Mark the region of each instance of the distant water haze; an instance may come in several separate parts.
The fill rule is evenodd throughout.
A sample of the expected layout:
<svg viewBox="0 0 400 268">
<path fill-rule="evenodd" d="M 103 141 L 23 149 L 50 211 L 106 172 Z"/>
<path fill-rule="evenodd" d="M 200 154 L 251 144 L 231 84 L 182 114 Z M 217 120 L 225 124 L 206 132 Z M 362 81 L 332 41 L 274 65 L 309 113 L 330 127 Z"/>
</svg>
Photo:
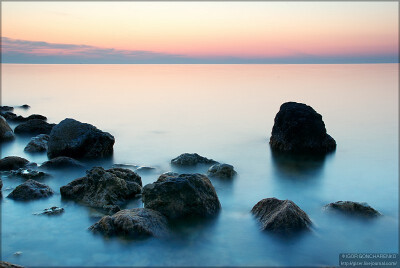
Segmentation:
<svg viewBox="0 0 400 268">
<path fill-rule="evenodd" d="M 140 241 L 106 240 L 101 236 L 94 236 L 86 229 L 99 219 L 91 209 L 61 199 L 59 194 L 45 200 L 22 203 L 5 198 L 8 193 L 6 187 L 14 187 L 23 181 L 18 179 L 3 178 L 2 225 L 2 256 L 4 260 L 25 265 L 66 265 L 71 266 L 96 265 L 144 265 L 277 266 L 332 266 L 338 264 L 338 254 L 345 252 L 398 252 L 398 126 L 398 82 L 399 64 L 331 64 L 209 65 L 62 65 L 2 64 L 2 105 L 17 106 L 27 103 L 32 107 L 28 110 L 16 109 L 16 113 L 26 115 L 37 113 L 47 116 L 49 122 L 56 123 L 68 117 L 90 123 L 116 136 L 113 158 L 96 164 L 108 167 L 115 163 L 151 166 L 157 170 L 141 173 L 143 184 L 151 183 L 163 172 L 171 170 L 178 172 L 206 172 L 207 168 L 202 166 L 181 170 L 170 165 L 170 160 L 183 152 L 196 153 L 234 166 L 238 174 L 231 182 L 211 178 L 223 206 L 220 214 L 215 220 L 197 223 L 184 222 L 176 228 L 175 238 L 168 241 L 153 239 Z M 268 143 L 275 117 L 281 104 L 288 101 L 307 103 L 323 116 L 327 131 L 337 142 L 337 150 L 322 159 L 305 159 L 297 161 L 272 154 Z M 251 208 L 260 200 L 269 197 L 292 200 L 309 215 L 314 224 L 311 232 L 288 238 L 279 237 L 261 231 L 250 213 Z M 322 209 L 325 204 L 340 200 L 367 202 L 383 214 L 380 218 L 368 221 L 327 212 Z M 30 138 L 18 138 L 15 142 L 2 144 L 2 156 L 18 155 L 40 164 L 47 159 L 46 155 L 32 155 L 22 151 Z M 84 170 L 70 173 L 57 173 L 44 181 L 57 192 L 59 187 L 84 174 Z M 34 216 L 33 213 L 55 205 L 65 207 L 65 214 L 53 218 Z M 143 206 L 139 199 L 128 203 L 127 208 Z M 24 252 L 19 257 L 12 255 L 18 251 Z"/>
</svg>

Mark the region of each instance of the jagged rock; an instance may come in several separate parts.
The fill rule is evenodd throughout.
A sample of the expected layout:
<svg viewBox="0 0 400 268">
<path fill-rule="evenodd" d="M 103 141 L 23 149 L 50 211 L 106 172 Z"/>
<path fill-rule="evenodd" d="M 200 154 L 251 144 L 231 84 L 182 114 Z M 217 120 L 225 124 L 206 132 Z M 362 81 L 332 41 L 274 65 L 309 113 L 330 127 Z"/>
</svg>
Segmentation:
<svg viewBox="0 0 400 268">
<path fill-rule="evenodd" d="M 294 153 L 312 153 L 321 154 L 336 150 L 336 142 L 331 136 L 326 133 L 326 128 L 321 115 L 316 112 L 313 108 L 305 104 L 293 102 L 288 102 L 281 105 L 280 109 L 275 118 L 270 141 L 271 148 L 278 151 Z"/>
<path fill-rule="evenodd" d="M 84 164 L 79 161 L 69 157 L 60 156 L 49 160 L 43 163 L 40 167 L 40 168 L 47 169 L 53 169 L 72 168 L 83 168 L 84 166 Z"/>
<path fill-rule="evenodd" d="M 116 205 L 121 204 L 141 193 L 141 180 L 140 176 L 130 170 L 117 168 L 106 170 L 100 167 L 95 167 L 90 170 L 88 170 L 85 177 L 79 178 L 60 188 L 60 190 L 62 197 L 75 200 L 92 207 L 102 208 L 106 205 Z"/>
<path fill-rule="evenodd" d="M 290 232 L 308 228 L 311 224 L 311 221 L 306 213 L 302 210 L 293 202 L 289 200 L 281 200 L 274 198 L 267 198 L 260 201 L 252 208 L 251 212 L 257 217 L 261 224 L 261 230 L 268 230 L 278 232 Z"/>
<path fill-rule="evenodd" d="M 14 130 L 15 134 L 35 135 L 44 134 L 49 134 L 54 126 L 56 125 L 54 124 L 50 124 L 43 120 L 39 119 L 32 119 L 18 125 Z"/>
<path fill-rule="evenodd" d="M 16 187 L 7 197 L 16 200 L 28 200 L 44 198 L 51 196 L 54 193 L 52 189 L 48 186 L 31 179 L 29 179 L 24 183 Z"/>
<path fill-rule="evenodd" d="M 206 158 L 195 153 L 191 154 L 192 153 L 185 153 L 171 160 L 171 163 L 175 165 L 186 166 L 193 166 L 199 164 L 213 164 L 217 163 L 215 160 Z"/>
<path fill-rule="evenodd" d="M 223 178 L 232 178 L 236 173 L 233 166 L 228 164 L 213 164 L 208 170 L 207 175 L 209 176 Z"/>
<path fill-rule="evenodd" d="M 48 158 L 54 158 L 58 156 L 66 156 L 76 158 L 96 158 L 108 156 L 113 153 L 113 147 L 115 140 L 111 134 L 102 131 L 91 125 L 67 118 L 54 127 L 50 134 L 50 138 L 48 144 Z"/>
<path fill-rule="evenodd" d="M 350 201 L 337 201 L 337 202 L 326 205 L 325 208 L 328 208 L 337 210 L 346 213 L 354 215 L 357 215 L 371 217 L 380 216 L 381 214 L 376 210 L 364 202 L 362 203 Z"/>
<path fill-rule="evenodd" d="M 8 124 L 3 116 L 0 116 L 0 142 L 2 141 L 6 141 L 14 139 L 15 137 L 14 133 L 11 128 Z"/>
<path fill-rule="evenodd" d="M 10 171 L 10 176 L 19 177 L 26 179 L 31 179 L 35 180 L 44 178 L 50 176 L 50 175 L 41 171 L 33 170 L 31 169 L 21 168 L 19 169 Z"/>
<path fill-rule="evenodd" d="M 135 238 L 150 237 L 148 236 L 159 237 L 163 237 L 168 236 L 169 232 L 166 218 L 160 212 L 145 208 L 136 208 L 130 209 L 122 210 L 111 216 L 104 216 L 100 221 L 88 228 L 92 231 L 101 233 L 107 236 L 121 235 L 125 237 Z"/>
<path fill-rule="evenodd" d="M 40 134 L 39 136 L 33 137 L 24 149 L 24 151 L 34 153 L 39 152 L 43 152 L 47 151 L 47 144 L 49 139 L 49 135 L 44 134 Z"/>
<path fill-rule="evenodd" d="M 167 217 L 173 219 L 193 216 L 198 217 L 207 217 L 216 215 L 219 211 L 221 206 L 215 190 L 211 182 L 205 175 L 199 174 L 182 174 L 177 176 L 162 176 L 157 182 L 143 186 L 142 197 L 144 207 L 158 211 Z"/>
<path fill-rule="evenodd" d="M 64 208 L 60 208 L 60 207 L 53 206 L 53 207 L 45 209 L 43 211 L 38 213 L 34 213 L 34 215 L 50 215 L 48 216 L 54 215 L 58 215 L 63 213 L 64 212 Z"/>
<path fill-rule="evenodd" d="M 9 156 L 0 160 L 0 170 L 3 171 L 16 170 L 20 168 L 22 168 L 28 165 L 29 161 L 23 158 L 16 156 Z"/>
</svg>

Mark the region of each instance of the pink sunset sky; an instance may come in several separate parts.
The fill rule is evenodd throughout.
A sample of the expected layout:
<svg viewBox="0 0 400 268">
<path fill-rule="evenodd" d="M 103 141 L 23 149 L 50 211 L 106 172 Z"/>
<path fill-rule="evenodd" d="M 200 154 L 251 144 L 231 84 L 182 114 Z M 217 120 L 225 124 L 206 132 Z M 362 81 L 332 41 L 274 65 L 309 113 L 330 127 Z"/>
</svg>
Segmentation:
<svg viewBox="0 0 400 268">
<path fill-rule="evenodd" d="M 2 62 L 29 63 L 196 63 L 277 63 L 372 62 L 398 62 L 398 2 L 382 2 L 375 2 L 2 2 Z"/>
</svg>

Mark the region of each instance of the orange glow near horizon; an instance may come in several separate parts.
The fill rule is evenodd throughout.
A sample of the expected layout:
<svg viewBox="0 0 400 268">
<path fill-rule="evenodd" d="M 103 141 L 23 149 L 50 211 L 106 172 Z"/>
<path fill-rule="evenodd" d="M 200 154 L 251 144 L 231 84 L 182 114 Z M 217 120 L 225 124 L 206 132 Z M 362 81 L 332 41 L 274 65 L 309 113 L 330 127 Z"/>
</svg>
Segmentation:
<svg viewBox="0 0 400 268">
<path fill-rule="evenodd" d="M 86 45 L 123 50 L 139 50 L 199 57 L 233 56 L 238 57 L 295 57 L 301 55 L 323 56 L 385 54 L 398 53 L 398 2 L 230 2 L 89 2 L 2 2 L 2 35 L 7 38 L 65 44 Z"/>
</svg>

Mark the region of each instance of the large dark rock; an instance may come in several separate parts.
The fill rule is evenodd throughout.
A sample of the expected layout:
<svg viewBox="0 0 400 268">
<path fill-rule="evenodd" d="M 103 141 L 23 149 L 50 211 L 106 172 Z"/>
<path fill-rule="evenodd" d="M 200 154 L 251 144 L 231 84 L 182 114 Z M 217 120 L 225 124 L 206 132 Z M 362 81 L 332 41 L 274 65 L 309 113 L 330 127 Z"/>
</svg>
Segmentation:
<svg viewBox="0 0 400 268">
<path fill-rule="evenodd" d="M 25 167 L 29 162 L 29 161 L 23 158 L 16 156 L 9 156 L 0 160 L 0 171 L 4 171 L 15 170 Z"/>
<path fill-rule="evenodd" d="M 44 152 L 47 151 L 47 144 L 49 139 L 49 135 L 44 134 L 40 134 L 39 136 L 33 137 L 24 149 L 24 151 L 32 153 L 40 152 Z"/>
<path fill-rule="evenodd" d="M 30 179 L 31 180 L 28 180 L 24 183 L 16 187 L 7 197 L 16 200 L 30 200 L 44 198 L 51 196 L 54 193 L 52 189 L 48 186 L 44 184 L 38 182 L 34 180 Z"/>
<path fill-rule="evenodd" d="M 214 164 L 208 169 L 207 174 L 208 176 L 221 178 L 224 179 L 229 179 L 233 177 L 236 173 L 233 166 L 228 164 Z"/>
<path fill-rule="evenodd" d="M 130 170 L 118 169 L 113 169 L 105 170 L 100 167 L 95 167 L 90 170 L 88 170 L 85 177 L 79 178 L 60 188 L 60 190 L 62 197 L 75 200 L 92 207 L 102 208 L 108 205 L 118 205 L 123 203 L 141 193 L 141 180 L 140 176 Z"/>
<path fill-rule="evenodd" d="M 0 142 L 2 141 L 6 141 L 14 139 L 15 137 L 14 133 L 11 128 L 6 121 L 4 117 L 0 116 Z"/>
<path fill-rule="evenodd" d="M 112 154 L 115 140 L 111 134 L 102 131 L 91 125 L 67 118 L 65 119 L 55 126 L 50 134 L 50 138 L 48 144 L 48 157 L 53 158 L 59 156 L 67 156 L 75 158 L 95 158 L 108 156 Z"/>
<path fill-rule="evenodd" d="M 82 168 L 84 167 L 83 163 L 82 163 L 79 161 L 69 157 L 60 156 L 49 160 L 43 163 L 40 167 L 41 168 L 48 169 L 52 169 L 71 168 Z"/>
<path fill-rule="evenodd" d="M 43 120 L 39 119 L 32 119 L 18 125 L 13 131 L 17 134 L 33 135 L 46 134 L 50 134 L 51 131 L 55 124 L 50 124 Z"/>
<path fill-rule="evenodd" d="M 171 161 L 172 164 L 182 166 L 193 166 L 199 164 L 213 164 L 217 163 L 217 161 L 201 156 L 196 153 L 190 154 L 192 153 L 184 153 L 173 159 Z"/>
<path fill-rule="evenodd" d="M 257 217 L 261 224 L 261 230 L 268 230 L 278 232 L 290 232 L 308 228 L 311 224 L 311 221 L 306 213 L 302 210 L 293 202 L 289 200 L 281 200 L 274 198 L 267 198 L 260 201 L 252 208 L 251 212 Z"/>
<path fill-rule="evenodd" d="M 108 236 L 120 235 L 126 237 L 135 238 L 139 238 L 152 236 L 157 237 L 163 237 L 167 236 L 169 232 L 168 229 L 167 220 L 160 212 L 145 208 L 136 208 L 130 209 L 122 210 L 111 216 L 105 216 L 98 222 L 92 225 L 89 229 L 94 232 L 98 232 Z"/>
<path fill-rule="evenodd" d="M 362 216 L 371 217 L 380 216 L 381 214 L 376 210 L 370 206 L 366 203 L 362 203 L 350 201 L 337 201 L 337 202 L 326 205 L 325 208 L 333 209 L 352 215 L 358 215 Z"/>
<path fill-rule="evenodd" d="M 305 104 L 293 102 L 288 102 L 281 105 L 280 109 L 275 118 L 270 141 L 271 148 L 278 151 L 296 153 L 302 153 L 321 154 L 336 150 L 336 142 L 332 137 L 328 135 L 321 115 L 316 112 L 313 108 Z"/>
<path fill-rule="evenodd" d="M 205 175 L 199 174 L 183 174 L 176 176 L 161 176 L 159 180 L 154 183 L 145 185 L 142 192 L 142 198 L 145 208 L 153 209 L 160 212 L 170 219 L 181 218 L 193 216 L 198 217 L 206 217 L 216 215 L 219 211 L 221 206 L 215 190 L 209 179 Z"/>
</svg>

